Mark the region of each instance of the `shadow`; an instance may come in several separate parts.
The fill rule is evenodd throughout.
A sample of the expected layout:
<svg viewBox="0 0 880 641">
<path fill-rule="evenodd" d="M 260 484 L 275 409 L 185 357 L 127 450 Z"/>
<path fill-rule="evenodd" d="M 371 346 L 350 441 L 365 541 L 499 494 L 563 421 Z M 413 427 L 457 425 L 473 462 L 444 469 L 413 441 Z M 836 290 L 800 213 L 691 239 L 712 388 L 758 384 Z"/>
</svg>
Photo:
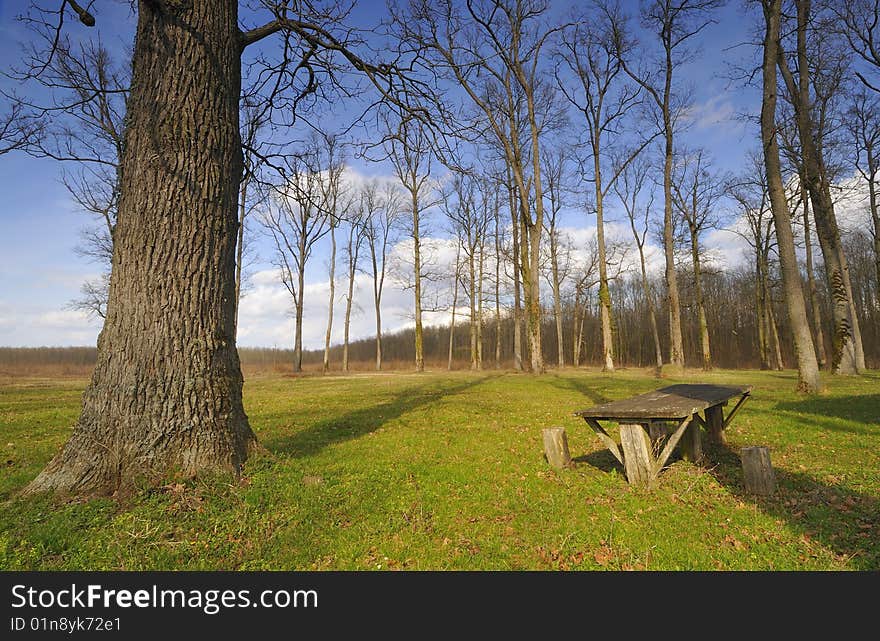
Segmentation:
<svg viewBox="0 0 880 641">
<path fill-rule="evenodd" d="M 707 471 L 722 485 L 743 502 L 752 503 L 764 513 L 786 521 L 789 527 L 818 542 L 839 556 L 847 557 L 850 564 L 858 570 L 880 570 L 880 546 L 875 545 L 880 538 L 880 502 L 877 498 L 842 487 L 823 483 L 809 475 L 774 466 L 777 488 L 776 494 L 768 497 L 752 495 L 744 489 L 740 455 L 727 445 L 710 445 L 704 449 Z"/>
<path fill-rule="evenodd" d="M 813 397 L 795 401 L 786 401 L 777 403 L 774 408 L 779 410 L 813 414 L 823 417 L 832 417 L 877 426 L 880 430 L 880 394 L 866 394 L 841 397 Z"/>
<path fill-rule="evenodd" d="M 587 464 L 604 472 L 609 472 L 616 470 L 623 474 L 624 468 L 611 453 L 608 449 L 602 449 L 579 456 L 572 459 L 575 463 L 582 464 Z"/>
<path fill-rule="evenodd" d="M 298 458 L 313 455 L 329 445 L 357 438 L 377 430 L 385 424 L 419 407 L 433 403 L 443 398 L 476 386 L 499 375 L 490 375 L 483 377 L 460 382 L 440 383 L 433 382 L 409 387 L 396 392 L 390 400 L 374 405 L 353 410 L 340 416 L 335 416 L 318 422 L 296 433 L 267 439 L 261 442 L 270 452 L 285 454 Z"/>
<path fill-rule="evenodd" d="M 584 381 L 567 377 L 562 377 L 556 376 L 553 381 L 553 385 L 561 389 L 574 391 L 588 398 L 595 404 L 602 404 L 612 401 L 598 390 L 588 386 Z M 580 407 L 573 407 L 573 412 L 584 408 Z"/>
</svg>

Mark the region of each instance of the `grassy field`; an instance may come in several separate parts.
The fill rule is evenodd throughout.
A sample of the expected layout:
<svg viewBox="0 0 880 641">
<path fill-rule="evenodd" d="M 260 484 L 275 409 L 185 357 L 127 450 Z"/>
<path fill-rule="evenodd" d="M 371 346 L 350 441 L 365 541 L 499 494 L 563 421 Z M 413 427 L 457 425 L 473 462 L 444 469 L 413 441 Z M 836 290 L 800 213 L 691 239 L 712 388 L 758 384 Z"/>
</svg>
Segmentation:
<svg viewBox="0 0 880 641">
<path fill-rule="evenodd" d="M 0 569 L 230 569 L 322 569 L 853 570 L 880 570 L 880 375 L 826 380 L 828 391 L 815 399 L 796 395 L 794 374 L 750 371 L 695 373 L 663 381 L 754 385 L 753 397 L 727 430 L 727 447 L 709 451 L 709 461 L 701 467 L 679 460 L 663 472 L 656 490 L 630 489 L 619 466 L 574 410 L 656 388 L 661 383 L 641 371 L 623 371 L 613 375 L 571 370 L 538 377 L 494 372 L 251 378 L 245 384 L 245 408 L 267 453 L 248 463 L 245 476 L 237 484 L 220 479 L 170 483 L 122 502 L 106 499 L 64 504 L 44 498 L 21 500 L 15 495 L 62 444 L 77 416 L 83 379 L 8 379 L 0 383 L 0 501 Z M 744 494 L 738 452 L 741 445 L 769 445 L 780 488 L 774 498 L 760 499 Z M 561 472 L 550 470 L 542 456 L 541 427 L 565 426 L 577 468 Z"/>
</svg>

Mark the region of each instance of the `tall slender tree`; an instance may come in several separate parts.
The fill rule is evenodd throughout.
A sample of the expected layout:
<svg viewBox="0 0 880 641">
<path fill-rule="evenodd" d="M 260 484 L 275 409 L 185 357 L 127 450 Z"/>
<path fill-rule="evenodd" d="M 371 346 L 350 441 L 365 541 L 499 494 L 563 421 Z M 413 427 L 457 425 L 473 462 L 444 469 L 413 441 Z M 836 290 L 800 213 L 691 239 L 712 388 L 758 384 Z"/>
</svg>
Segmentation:
<svg viewBox="0 0 880 641">
<path fill-rule="evenodd" d="M 420 122 L 407 114 L 396 113 L 393 119 L 386 119 L 385 126 L 387 130 L 385 144 L 392 167 L 408 198 L 408 205 L 410 216 L 409 232 L 412 239 L 413 261 L 414 328 L 415 367 L 418 372 L 424 371 L 423 304 L 422 298 L 423 268 L 422 230 L 425 211 L 437 204 L 429 197 L 433 187 L 431 181 L 431 158 L 430 139 Z"/>
<path fill-rule="evenodd" d="M 631 109 L 639 104 L 640 94 L 639 85 L 631 82 L 623 71 L 621 60 L 630 55 L 632 44 L 622 36 L 615 38 L 614 28 L 622 21 L 618 5 L 606 5 L 582 18 L 564 30 L 556 75 L 558 85 L 568 100 L 584 118 L 591 157 L 588 162 L 591 171 L 587 180 L 593 183 L 593 208 L 596 218 L 599 278 L 600 282 L 598 291 L 602 338 L 603 370 L 614 371 L 612 302 L 608 283 L 605 230 L 605 197 L 626 162 L 607 180 L 604 174 L 605 162 L 604 158 L 610 150 L 609 136 L 621 134 L 622 122 Z M 559 73 L 562 67 L 569 73 Z"/>
<path fill-rule="evenodd" d="M 780 38 L 777 48 L 777 64 L 794 108 L 803 166 L 804 181 L 809 192 L 829 288 L 832 293 L 832 373 L 853 374 L 864 368 L 864 357 L 853 303 L 848 280 L 846 257 L 843 252 L 830 187 L 830 178 L 823 155 L 821 140 L 822 128 L 818 126 L 813 109 L 814 102 L 811 93 L 811 73 L 807 50 L 808 26 L 811 15 L 811 0 L 803 0 L 796 3 L 796 33 L 795 60 L 797 77 L 791 68 Z"/>
<path fill-rule="evenodd" d="M 701 362 L 704 370 L 710 370 L 712 366 L 710 339 L 704 294 L 701 236 L 707 229 L 718 226 L 720 219 L 718 212 L 718 204 L 726 192 L 725 179 L 714 172 L 704 150 L 698 149 L 692 152 L 682 151 L 680 162 L 674 167 L 672 184 L 674 205 L 686 224 L 691 255 L 691 261 L 694 279 L 694 296 L 698 319 L 701 347 Z"/>
<path fill-rule="evenodd" d="M 369 254 L 368 272 L 372 279 L 373 299 L 375 318 L 375 366 L 377 371 L 382 369 L 382 328 L 381 305 L 385 282 L 388 271 L 388 261 L 389 253 L 397 235 L 402 205 L 400 192 L 394 186 L 386 185 L 382 190 L 374 180 L 364 191 L 364 238 Z"/>
<path fill-rule="evenodd" d="M 670 343 L 670 363 L 677 367 L 684 367 L 684 352 L 681 325 L 681 307 L 675 263 L 672 180 L 675 133 L 682 125 L 681 118 L 686 112 L 686 101 L 676 90 L 674 82 L 675 71 L 696 55 L 691 46 L 697 36 L 714 22 L 714 12 L 723 4 L 723 0 L 652 0 L 643 5 L 641 15 L 642 24 L 660 42 L 660 54 L 654 64 L 637 67 L 632 57 L 636 50 L 629 46 L 627 34 L 623 20 L 610 13 L 615 45 L 623 69 L 646 93 L 655 109 L 658 130 L 664 141 L 663 189 L 664 201 L 663 241 L 666 266 L 665 273 Z"/>
<path fill-rule="evenodd" d="M 322 184 L 324 180 L 321 145 L 314 137 L 300 155 L 294 157 L 291 163 L 289 179 L 274 187 L 273 204 L 266 209 L 261 222 L 273 242 L 275 253 L 275 262 L 281 282 L 292 298 L 294 309 L 294 339 L 293 372 L 302 372 L 305 280 L 306 268 L 317 243 L 330 232 L 330 219 L 324 197 Z"/>
<path fill-rule="evenodd" d="M 763 42 L 762 73 L 762 102 L 760 124 L 762 145 L 768 192 L 775 227 L 788 316 L 793 336 L 798 368 L 798 390 L 810 393 L 817 393 L 822 389 L 816 357 L 807 317 L 796 256 L 790 214 L 783 184 L 776 127 L 777 81 L 776 67 L 780 53 L 779 49 L 781 0 L 761 0 L 765 27 Z"/>
</svg>

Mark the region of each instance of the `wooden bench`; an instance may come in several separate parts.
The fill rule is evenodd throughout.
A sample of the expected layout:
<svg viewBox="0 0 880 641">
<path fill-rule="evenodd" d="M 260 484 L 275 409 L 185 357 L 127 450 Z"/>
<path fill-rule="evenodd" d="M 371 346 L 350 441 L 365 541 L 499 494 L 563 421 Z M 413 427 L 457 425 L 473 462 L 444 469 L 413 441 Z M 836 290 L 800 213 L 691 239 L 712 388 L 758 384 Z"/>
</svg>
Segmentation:
<svg viewBox="0 0 880 641">
<path fill-rule="evenodd" d="M 751 386 L 726 386 L 699 384 L 677 384 L 618 401 L 611 402 L 574 412 L 588 423 L 615 457 L 624 467 L 628 482 L 633 485 L 652 484 L 680 441 L 684 457 L 694 462 L 702 460 L 702 429 L 706 430 L 709 439 L 717 443 L 723 442 L 723 432 L 750 395 Z M 616 421 L 620 428 L 620 446 L 609 435 L 599 421 Z M 740 398 L 725 418 L 723 408 L 735 397 Z M 666 429 L 670 421 L 674 425 L 670 434 Z M 655 451 L 654 443 L 663 447 L 659 452 Z"/>
</svg>

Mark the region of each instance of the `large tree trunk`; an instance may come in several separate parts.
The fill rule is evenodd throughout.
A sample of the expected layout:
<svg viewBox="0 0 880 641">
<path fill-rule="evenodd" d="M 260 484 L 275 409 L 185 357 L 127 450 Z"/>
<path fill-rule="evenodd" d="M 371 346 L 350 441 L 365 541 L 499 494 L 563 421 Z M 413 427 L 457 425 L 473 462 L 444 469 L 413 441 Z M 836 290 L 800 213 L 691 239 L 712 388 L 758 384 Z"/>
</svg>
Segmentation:
<svg viewBox="0 0 880 641">
<path fill-rule="evenodd" d="M 329 286 L 329 301 L 327 326 L 325 336 L 325 346 L 323 362 L 323 373 L 329 372 L 330 345 L 332 333 L 333 317 L 335 294 L 335 276 L 336 254 L 335 224 L 331 217 L 330 224 L 331 254 L 330 255 Z"/>
<path fill-rule="evenodd" d="M 820 153 L 815 140 L 810 95 L 810 74 L 806 50 L 806 32 L 810 11 L 810 0 L 803 0 L 797 3 L 797 42 L 798 78 L 796 82 L 781 51 L 777 49 L 777 62 L 793 100 L 803 162 L 804 180 L 812 203 L 817 235 L 820 243 L 832 304 L 833 333 L 832 338 L 832 372 L 838 374 L 856 374 L 859 369 L 854 323 L 853 306 L 847 288 L 846 260 L 843 254 L 833 204 Z"/>
<path fill-rule="evenodd" d="M 807 286 L 813 320 L 818 363 L 820 368 L 824 368 L 827 362 L 824 334 L 822 323 L 822 317 L 814 271 L 812 252 L 812 243 L 809 218 L 809 197 L 802 174 L 800 180 L 801 198 L 803 209 L 803 215 L 806 271 L 807 275 Z"/>
<path fill-rule="evenodd" d="M 849 304 L 850 317 L 852 324 L 852 330 L 855 353 L 856 372 L 863 372 L 866 368 L 865 357 L 859 318 L 855 299 L 852 288 L 848 263 L 842 242 L 839 247 L 844 284 Z"/>
<path fill-rule="evenodd" d="M 238 187 L 242 172 L 239 124 L 240 69 L 236 0 L 221 2 L 195 1 L 171 12 L 147 2 L 140 3 L 122 164 L 123 172 L 106 320 L 98 341 L 97 363 L 83 399 L 83 409 L 69 441 L 25 491 L 53 490 L 80 493 L 110 493 L 145 479 L 152 482 L 175 471 L 189 476 L 204 471 L 238 472 L 256 441 L 242 406 L 242 379 L 234 336 L 235 262 Z"/>
<path fill-rule="evenodd" d="M 594 154 L 594 163 L 597 235 L 599 286 L 598 291 L 603 353 L 603 371 L 614 372 L 613 331 L 610 290 L 608 284 L 606 250 L 604 228 L 603 196 L 599 150 L 599 141 L 594 139 L 593 146 Z M 596 139 L 600 135 L 598 129 L 594 135 Z"/>
<path fill-rule="evenodd" d="M 775 118 L 777 95 L 776 65 L 779 49 L 779 28 L 781 8 L 781 0 L 763 0 L 766 25 L 762 66 L 763 92 L 760 122 L 768 189 L 775 226 L 786 302 L 798 365 L 798 389 L 812 394 L 821 390 L 819 373 L 808 322 L 801 284 L 801 279 L 796 257 L 790 217 L 782 178 Z"/>
</svg>

